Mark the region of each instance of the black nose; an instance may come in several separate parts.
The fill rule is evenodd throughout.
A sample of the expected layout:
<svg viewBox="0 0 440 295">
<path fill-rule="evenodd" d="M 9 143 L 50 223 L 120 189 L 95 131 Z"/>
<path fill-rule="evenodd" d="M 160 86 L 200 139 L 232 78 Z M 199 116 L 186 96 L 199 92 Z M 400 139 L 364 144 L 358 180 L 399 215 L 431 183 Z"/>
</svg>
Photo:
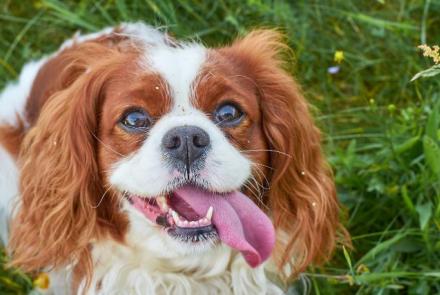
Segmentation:
<svg viewBox="0 0 440 295">
<path fill-rule="evenodd" d="M 204 154 L 209 147 L 210 143 L 210 136 L 202 129 L 195 126 L 179 126 L 181 127 L 176 127 L 168 131 L 162 139 L 162 145 L 164 149 L 169 155 L 185 164 L 187 169 L 198 159 Z"/>
</svg>

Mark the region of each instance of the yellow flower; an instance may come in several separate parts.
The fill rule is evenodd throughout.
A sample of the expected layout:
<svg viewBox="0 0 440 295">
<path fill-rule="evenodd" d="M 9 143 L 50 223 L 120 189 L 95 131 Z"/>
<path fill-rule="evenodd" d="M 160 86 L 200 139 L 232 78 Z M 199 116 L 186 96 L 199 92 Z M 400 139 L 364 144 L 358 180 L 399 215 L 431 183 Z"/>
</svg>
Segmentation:
<svg viewBox="0 0 440 295">
<path fill-rule="evenodd" d="M 340 50 L 336 50 L 338 51 L 335 51 L 334 56 L 334 61 L 338 63 L 341 63 L 344 59 L 344 52 Z"/>
<path fill-rule="evenodd" d="M 357 267 L 356 272 L 359 274 L 365 273 L 369 273 L 370 271 L 368 267 L 364 264 L 361 264 Z"/>
<path fill-rule="evenodd" d="M 48 274 L 43 272 L 44 273 L 41 273 L 34 279 L 33 284 L 34 286 L 39 288 L 42 289 L 48 289 L 50 284 L 50 280 Z"/>
<path fill-rule="evenodd" d="M 435 64 L 439 64 L 440 62 L 440 47 L 437 45 L 431 46 L 433 47 L 428 46 L 425 44 L 421 45 L 419 45 L 418 48 L 420 48 L 423 52 L 423 56 L 432 58 Z"/>
</svg>

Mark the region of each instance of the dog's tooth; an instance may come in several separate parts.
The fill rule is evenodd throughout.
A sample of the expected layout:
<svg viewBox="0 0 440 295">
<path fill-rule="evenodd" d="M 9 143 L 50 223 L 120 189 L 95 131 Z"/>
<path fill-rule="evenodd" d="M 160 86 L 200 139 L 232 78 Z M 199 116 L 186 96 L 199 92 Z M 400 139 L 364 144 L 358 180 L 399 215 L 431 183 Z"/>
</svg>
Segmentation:
<svg viewBox="0 0 440 295">
<path fill-rule="evenodd" d="M 188 227 L 189 223 L 187 220 L 185 220 L 182 222 L 182 226 L 184 227 Z"/>
<path fill-rule="evenodd" d="M 167 219 L 170 225 L 172 225 L 176 224 L 173 218 L 169 215 L 168 214 Z"/>
<path fill-rule="evenodd" d="M 196 227 L 197 225 L 198 224 L 194 221 L 192 221 L 189 223 L 190 227 Z"/>
<path fill-rule="evenodd" d="M 178 215 L 174 210 L 170 210 L 171 212 L 171 214 L 176 224 L 179 225 L 181 223 Z"/>
<path fill-rule="evenodd" d="M 206 214 L 205 218 L 210 222 L 212 218 L 213 212 L 213 208 L 214 207 L 210 206 Z"/>
<path fill-rule="evenodd" d="M 169 209 L 165 196 L 160 196 L 156 198 L 157 202 L 159 206 L 162 210 L 162 211 L 167 212 Z"/>
</svg>

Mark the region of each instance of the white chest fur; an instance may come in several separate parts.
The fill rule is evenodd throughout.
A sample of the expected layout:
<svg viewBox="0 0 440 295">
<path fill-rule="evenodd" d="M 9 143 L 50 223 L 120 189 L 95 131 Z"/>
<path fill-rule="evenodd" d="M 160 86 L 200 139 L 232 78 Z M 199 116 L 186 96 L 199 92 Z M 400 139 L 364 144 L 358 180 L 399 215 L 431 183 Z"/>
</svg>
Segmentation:
<svg viewBox="0 0 440 295">
<path fill-rule="evenodd" d="M 91 290 L 87 293 L 91 295 L 130 294 L 136 295 L 145 294 L 284 294 L 281 290 L 270 282 L 266 277 L 263 266 L 253 269 L 248 266 L 241 255 L 234 253 L 228 248 L 222 246 L 218 247 L 207 255 L 202 254 L 198 257 L 192 257 L 176 259 L 159 258 L 151 256 L 140 249 L 122 246 L 113 242 L 106 242 L 95 246 L 93 252 L 96 265 Z"/>
</svg>

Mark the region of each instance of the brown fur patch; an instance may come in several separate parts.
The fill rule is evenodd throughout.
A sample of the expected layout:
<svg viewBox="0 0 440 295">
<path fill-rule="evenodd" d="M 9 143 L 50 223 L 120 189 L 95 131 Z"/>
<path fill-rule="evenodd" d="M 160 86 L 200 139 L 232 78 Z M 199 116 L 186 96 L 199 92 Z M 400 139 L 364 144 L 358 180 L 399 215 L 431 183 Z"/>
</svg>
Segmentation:
<svg viewBox="0 0 440 295">
<path fill-rule="evenodd" d="M 277 244 L 273 256 L 278 265 L 280 271 L 284 273 L 286 278 L 294 276 L 303 271 L 312 262 L 321 263 L 329 259 L 334 249 L 338 229 L 348 239 L 348 234 L 339 222 L 339 204 L 331 171 L 324 158 L 321 149 L 320 134 L 311 117 L 307 103 L 295 81 L 283 69 L 283 62 L 280 55 L 286 47 L 282 40 L 282 35 L 270 29 L 252 32 L 229 47 L 222 48 L 217 51 L 223 64 L 229 64 L 231 69 L 235 69 L 233 77 L 240 86 L 251 80 L 254 87 L 254 95 L 258 97 L 261 134 L 256 137 L 265 141 L 271 169 L 267 175 L 270 182 L 270 189 L 267 193 L 267 200 L 277 233 Z M 285 272 L 286 265 L 290 266 L 291 272 Z M 246 98 L 252 99 L 251 93 Z"/>
<path fill-rule="evenodd" d="M 120 210 L 121 192 L 110 188 L 107 181 L 112 165 L 139 148 L 147 134 L 129 134 L 122 132 L 119 121 L 126 110 L 134 107 L 146 110 L 154 121 L 170 110 L 171 103 L 166 83 L 158 76 L 141 69 L 137 63 L 140 53 L 137 47 L 123 38 L 110 36 L 74 45 L 64 50 L 47 62 L 38 74 L 27 103 L 27 118 L 32 126 L 24 136 L 23 146 L 18 158 L 21 170 L 20 188 L 21 192 L 21 206 L 12 223 L 10 248 L 14 254 L 12 263 L 26 271 L 37 271 L 43 268 L 64 266 L 73 262 L 74 266 L 73 284 L 75 289 L 83 278 L 89 285 L 93 271 L 90 242 L 110 238 L 124 244 L 129 218 Z"/>
<path fill-rule="evenodd" d="M 216 109 L 224 104 L 231 103 L 239 107 L 244 114 L 244 118 L 239 125 L 232 127 L 223 127 L 222 130 L 231 143 L 250 159 L 254 163 L 253 168 L 253 175 L 255 179 L 248 182 L 244 191 L 249 196 L 264 209 L 268 208 L 263 202 L 265 191 L 268 187 L 267 176 L 269 172 L 269 153 L 267 152 L 268 146 L 262 128 L 262 118 L 260 108 L 259 90 L 256 84 L 240 66 L 241 65 L 229 59 L 215 50 L 211 50 L 208 55 L 207 61 L 202 70 L 197 81 L 195 92 L 194 106 L 202 111 L 212 117 Z"/>
<path fill-rule="evenodd" d="M 63 51 L 42 69 L 34 85 L 39 83 L 46 84 L 44 89 L 34 88 L 28 102 L 28 116 L 31 126 L 24 138 L 23 147 L 18 159 L 21 170 L 20 188 L 21 194 L 20 209 L 12 222 L 10 248 L 14 254 L 12 263 L 27 271 L 37 271 L 43 268 L 63 266 L 70 263 L 75 263 L 76 277 L 87 278 L 89 283 L 93 271 L 89 246 L 91 241 L 110 237 L 123 243 L 128 223 L 128 217 L 120 211 L 120 195 L 116 192 L 108 191 L 99 168 L 103 165 L 98 160 L 98 147 L 101 143 L 97 137 L 101 132 L 100 116 L 108 84 L 127 73 L 135 71 L 138 54 L 136 49 L 131 50 L 105 46 L 102 42 L 94 42 L 90 41 L 76 45 Z"/>
<path fill-rule="evenodd" d="M 126 42 L 128 38 L 116 33 L 120 30 L 116 28 L 113 33 L 79 44 L 73 39 L 73 46 L 64 49 L 46 62 L 39 71 L 33 83 L 29 98 L 26 105 L 26 119 L 31 124 L 35 123 L 45 102 L 56 92 L 66 88 L 76 80 L 87 68 L 77 64 L 76 55 L 77 50 L 85 45 L 92 44 L 100 46 L 103 48 L 112 49 L 121 52 L 128 52 L 134 49 Z M 91 57 L 100 58 L 90 51 Z M 83 53 L 87 53 L 85 50 Z"/>
</svg>

